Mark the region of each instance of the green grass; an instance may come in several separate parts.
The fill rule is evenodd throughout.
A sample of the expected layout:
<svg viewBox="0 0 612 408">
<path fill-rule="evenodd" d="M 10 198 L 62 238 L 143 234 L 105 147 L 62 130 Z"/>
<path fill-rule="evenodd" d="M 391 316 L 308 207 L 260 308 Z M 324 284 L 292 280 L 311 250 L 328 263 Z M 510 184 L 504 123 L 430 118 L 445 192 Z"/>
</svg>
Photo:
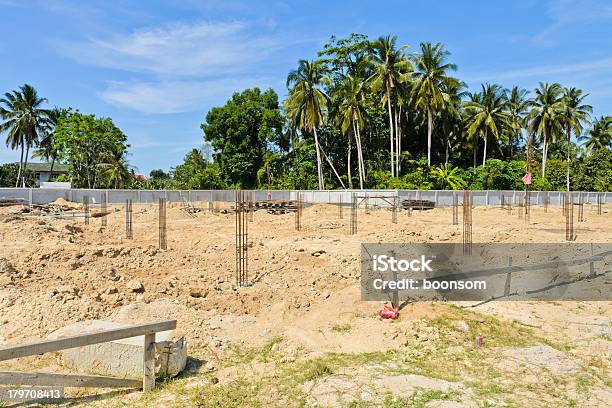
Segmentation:
<svg viewBox="0 0 612 408">
<path fill-rule="evenodd" d="M 331 329 L 332 331 L 340 333 L 345 333 L 350 332 L 352 328 L 350 324 L 346 323 L 348 324 L 337 324 L 332 326 Z"/>
</svg>

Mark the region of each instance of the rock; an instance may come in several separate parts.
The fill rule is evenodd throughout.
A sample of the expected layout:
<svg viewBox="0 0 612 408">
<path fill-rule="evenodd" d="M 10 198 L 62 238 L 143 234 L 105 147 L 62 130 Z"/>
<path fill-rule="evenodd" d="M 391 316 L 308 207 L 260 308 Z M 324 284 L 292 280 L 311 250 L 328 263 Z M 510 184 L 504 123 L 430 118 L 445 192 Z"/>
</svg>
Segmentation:
<svg viewBox="0 0 612 408">
<path fill-rule="evenodd" d="M 118 289 L 115 287 L 109 287 L 106 291 L 105 293 L 109 295 L 111 294 L 115 294 L 118 293 Z"/>
<path fill-rule="evenodd" d="M 312 252 L 311 255 L 317 257 L 319 257 L 325 254 L 327 252 L 324 250 L 319 250 Z"/>
<path fill-rule="evenodd" d="M 16 270 L 7 259 L 3 258 L 0 258 L 0 274 L 13 274 L 17 272 Z"/>
<path fill-rule="evenodd" d="M 129 290 L 130 288 L 130 291 L 139 293 L 144 292 L 144 287 L 142 283 L 137 279 L 133 279 L 129 281 L 128 281 L 126 285 Z"/>
<path fill-rule="evenodd" d="M 94 372 L 98 374 L 132 378 L 138 378 L 142 376 L 142 368 L 144 336 L 139 336 L 70 349 L 62 351 L 64 363 L 69 367 L 76 370 Z M 173 331 L 157 332 L 155 345 L 156 355 L 156 373 L 163 377 L 173 377 L 177 375 L 185 368 L 187 361 L 187 344 L 185 338 L 181 337 L 174 341 L 168 340 L 173 338 Z M 112 322 L 93 320 L 69 325 L 56 331 L 49 335 L 49 339 L 56 339 L 61 337 L 72 336 L 96 331 L 122 328 L 130 325 Z"/>
<path fill-rule="evenodd" d="M 194 298 L 205 298 L 208 294 L 208 292 L 198 288 L 191 288 L 190 291 L 190 296 Z"/>
</svg>

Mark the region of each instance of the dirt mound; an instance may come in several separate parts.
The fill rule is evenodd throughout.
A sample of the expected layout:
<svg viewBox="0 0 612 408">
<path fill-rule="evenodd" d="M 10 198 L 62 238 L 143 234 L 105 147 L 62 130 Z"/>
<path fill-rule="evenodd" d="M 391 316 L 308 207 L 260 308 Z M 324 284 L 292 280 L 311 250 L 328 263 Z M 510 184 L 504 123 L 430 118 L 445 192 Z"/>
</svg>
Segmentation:
<svg viewBox="0 0 612 408">
<path fill-rule="evenodd" d="M 67 207 L 74 209 L 80 208 L 80 204 L 65 200 L 62 196 L 54 201 L 48 204 L 48 205 L 52 206 Z"/>
</svg>

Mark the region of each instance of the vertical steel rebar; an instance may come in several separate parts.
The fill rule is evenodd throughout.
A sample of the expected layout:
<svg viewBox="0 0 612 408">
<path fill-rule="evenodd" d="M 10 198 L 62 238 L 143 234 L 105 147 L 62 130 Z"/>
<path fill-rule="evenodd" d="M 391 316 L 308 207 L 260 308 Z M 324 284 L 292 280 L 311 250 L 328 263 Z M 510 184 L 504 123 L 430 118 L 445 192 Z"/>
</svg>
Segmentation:
<svg viewBox="0 0 612 408">
<path fill-rule="evenodd" d="M 132 214 L 132 200 L 128 199 L 127 201 L 126 199 L 126 216 L 125 220 L 126 234 L 126 239 L 133 239 L 133 235 Z"/>
<path fill-rule="evenodd" d="M 340 193 L 338 203 L 338 215 L 339 219 L 343 219 L 343 197 L 342 193 Z"/>
<path fill-rule="evenodd" d="M 89 225 L 90 216 L 89 205 L 89 196 L 85 195 L 87 196 L 83 196 L 82 200 L 84 213 L 84 219 L 85 225 Z"/>
<path fill-rule="evenodd" d="M 301 225 L 302 205 L 301 192 L 297 192 L 296 194 L 295 209 L 295 228 L 296 232 L 301 230 Z"/>
<path fill-rule="evenodd" d="M 102 211 L 101 223 L 102 227 L 106 227 L 107 225 L 107 191 L 103 191 L 101 195 L 101 213 Z"/>
<path fill-rule="evenodd" d="M 351 218 L 350 216 L 350 234 L 352 235 L 356 234 L 357 230 L 357 198 L 355 194 L 356 193 L 352 193 Z"/>
<path fill-rule="evenodd" d="M 249 198 L 242 190 L 235 190 L 235 207 L 236 221 L 235 225 L 236 247 L 236 287 L 249 287 L 248 280 L 248 219 L 247 219 L 249 207 L 248 202 Z"/>
<path fill-rule="evenodd" d="M 525 193 L 525 223 L 529 223 L 530 218 L 531 202 L 531 196 L 530 187 L 531 186 L 527 185 Z"/>
<path fill-rule="evenodd" d="M 399 196 L 395 196 L 394 198 L 393 196 L 392 215 L 392 223 L 397 224 L 397 215 L 399 203 Z"/>
<path fill-rule="evenodd" d="M 597 193 L 597 215 L 602 215 L 603 193 Z"/>
<path fill-rule="evenodd" d="M 585 221 L 584 214 L 584 197 L 582 192 L 579 192 L 578 195 L 578 221 L 579 223 Z"/>
<path fill-rule="evenodd" d="M 464 190 L 463 209 L 463 255 L 472 255 L 472 201 L 471 192 L 468 190 Z"/>
<path fill-rule="evenodd" d="M 452 224 L 454 225 L 458 225 L 458 196 L 456 192 L 457 191 L 453 191 L 453 198 L 452 217 Z"/>
<path fill-rule="evenodd" d="M 166 213 L 166 198 L 159 198 L 159 250 L 167 250 L 167 236 Z"/>
<path fill-rule="evenodd" d="M 565 217 L 566 225 L 566 241 L 574 241 L 575 239 L 573 221 L 573 199 L 572 194 L 568 192 L 565 199 L 565 209 L 566 219 Z"/>
</svg>

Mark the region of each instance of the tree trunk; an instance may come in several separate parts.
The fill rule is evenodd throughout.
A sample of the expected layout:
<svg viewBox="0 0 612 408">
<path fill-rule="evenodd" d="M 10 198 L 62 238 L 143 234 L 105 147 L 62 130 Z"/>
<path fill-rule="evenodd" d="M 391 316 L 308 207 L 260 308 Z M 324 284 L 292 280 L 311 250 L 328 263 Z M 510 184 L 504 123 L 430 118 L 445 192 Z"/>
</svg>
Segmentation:
<svg viewBox="0 0 612 408">
<path fill-rule="evenodd" d="M 323 179 L 322 166 L 320 154 L 320 150 L 316 128 L 313 128 L 313 132 L 315 140 L 315 145 L 317 161 L 317 168 L 318 178 L 319 190 L 323 190 L 324 188 L 324 183 Z"/>
<path fill-rule="evenodd" d="M 571 191 L 570 190 L 570 148 L 571 130 L 569 126 L 567 128 L 567 172 L 566 176 L 567 192 Z"/>
<path fill-rule="evenodd" d="M 394 150 L 394 143 L 393 120 L 393 116 L 391 106 L 391 102 L 390 93 L 391 92 L 387 91 L 387 101 L 389 120 L 390 142 L 391 169 L 391 176 L 395 178 Z"/>
<path fill-rule="evenodd" d="M 360 127 L 356 126 L 356 133 L 357 137 L 356 140 L 358 157 L 358 161 L 360 177 L 359 176 L 360 182 L 360 189 L 363 190 L 363 182 L 365 178 L 365 173 L 362 148 L 360 133 L 359 128 Z"/>
<path fill-rule="evenodd" d="M 53 170 L 57 155 L 55 154 L 52 155 L 52 160 L 50 168 L 50 172 L 49 181 L 51 181 Z"/>
<path fill-rule="evenodd" d="M 396 169 L 397 167 L 396 173 L 397 177 L 400 177 L 401 167 L 401 105 L 397 111 L 396 120 Z"/>
<path fill-rule="evenodd" d="M 352 180 L 351 161 L 352 139 L 351 131 L 347 133 L 348 139 L 348 146 L 347 163 L 348 183 L 349 189 L 352 189 Z M 355 125 L 353 120 L 353 133 L 354 134 Z"/>
<path fill-rule="evenodd" d="M 429 106 L 427 107 L 428 123 L 428 141 L 427 139 L 428 147 L 428 166 L 431 166 L 431 138 L 433 122 L 431 110 Z"/>
<path fill-rule="evenodd" d="M 473 146 L 473 168 L 476 168 L 477 152 L 477 140 L 475 140 Z"/>
<path fill-rule="evenodd" d="M 22 182 L 22 186 L 25 187 L 25 176 L 27 172 L 28 157 L 29 155 L 30 146 L 29 142 L 27 142 L 26 149 L 26 153 L 24 162 L 23 173 Z"/>
<path fill-rule="evenodd" d="M 483 158 L 483 167 L 486 163 L 487 149 L 487 143 L 488 135 L 489 134 L 485 133 L 484 140 Z"/>
<path fill-rule="evenodd" d="M 547 148 L 548 150 L 547 141 L 547 133 L 545 130 L 544 135 L 543 151 L 542 166 L 542 176 L 544 179 L 545 175 L 546 168 L 547 154 Z"/>
<path fill-rule="evenodd" d="M 19 183 L 21 179 L 22 170 L 23 162 L 24 150 L 24 146 L 22 142 L 21 144 L 21 151 L 19 167 L 15 187 L 19 187 Z"/>
</svg>

